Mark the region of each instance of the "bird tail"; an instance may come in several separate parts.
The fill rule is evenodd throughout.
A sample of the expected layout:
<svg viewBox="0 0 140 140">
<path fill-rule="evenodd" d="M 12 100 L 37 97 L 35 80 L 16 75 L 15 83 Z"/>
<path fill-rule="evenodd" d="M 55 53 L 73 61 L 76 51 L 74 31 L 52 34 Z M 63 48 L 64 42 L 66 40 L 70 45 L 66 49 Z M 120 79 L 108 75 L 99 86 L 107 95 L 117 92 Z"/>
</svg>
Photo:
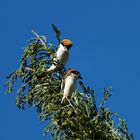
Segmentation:
<svg viewBox="0 0 140 140">
<path fill-rule="evenodd" d="M 66 103 L 67 98 L 64 96 L 63 95 L 61 102 L 61 104 Z"/>
<path fill-rule="evenodd" d="M 56 68 L 56 66 L 54 64 L 48 69 L 47 70 L 48 73 L 52 73 Z"/>
</svg>

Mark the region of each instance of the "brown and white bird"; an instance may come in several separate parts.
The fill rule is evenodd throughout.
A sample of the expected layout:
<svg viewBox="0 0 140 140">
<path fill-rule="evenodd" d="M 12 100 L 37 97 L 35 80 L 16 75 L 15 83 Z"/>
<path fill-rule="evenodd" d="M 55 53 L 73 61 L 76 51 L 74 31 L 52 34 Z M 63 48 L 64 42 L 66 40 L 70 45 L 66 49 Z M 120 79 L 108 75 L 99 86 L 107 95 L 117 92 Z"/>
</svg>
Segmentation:
<svg viewBox="0 0 140 140">
<path fill-rule="evenodd" d="M 77 83 L 78 78 L 79 79 L 83 79 L 82 78 L 79 71 L 78 71 L 74 69 L 69 69 L 64 79 L 61 84 L 61 88 L 63 95 L 63 97 L 61 103 L 62 104 L 64 100 L 66 100 L 70 103 L 69 99 L 74 91 L 76 87 Z"/>
<path fill-rule="evenodd" d="M 53 61 L 57 61 L 62 64 L 65 65 L 67 63 L 69 56 L 69 50 L 72 46 L 72 41 L 68 40 L 69 39 L 65 39 L 61 41 L 58 49 L 56 53 L 56 56 Z M 52 64 L 48 70 L 47 68 L 47 72 L 51 73 L 58 67 L 54 64 Z"/>
</svg>

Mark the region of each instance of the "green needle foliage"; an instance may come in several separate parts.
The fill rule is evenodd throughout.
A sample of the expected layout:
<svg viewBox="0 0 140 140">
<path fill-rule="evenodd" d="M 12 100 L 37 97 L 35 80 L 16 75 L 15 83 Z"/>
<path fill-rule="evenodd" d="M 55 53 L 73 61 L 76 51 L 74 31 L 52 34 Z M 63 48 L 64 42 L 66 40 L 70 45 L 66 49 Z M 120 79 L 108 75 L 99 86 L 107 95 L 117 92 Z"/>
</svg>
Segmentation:
<svg viewBox="0 0 140 140">
<path fill-rule="evenodd" d="M 7 89 L 7 93 L 13 92 L 13 87 L 17 79 L 21 79 L 21 85 L 17 92 L 16 103 L 17 107 L 24 109 L 27 106 L 34 106 L 36 109 L 40 120 L 44 121 L 48 120 L 49 124 L 47 126 L 44 130 L 44 136 L 50 131 L 52 135 L 52 139 L 57 140 L 133 140 L 133 134 L 129 134 L 127 126 L 124 120 L 116 113 L 110 111 L 109 108 L 105 108 L 104 105 L 108 98 L 111 96 L 112 88 L 104 89 L 104 97 L 101 104 L 97 107 L 95 98 L 94 91 L 88 87 L 84 85 L 82 81 L 79 82 L 81 89 L 75 91 L 72 95 L 70 100 L 72 104 L 66 103 L 61 105 L 62 94 L 60 89 L 61 83 L 64 77 L 66 71 L 63 65 L 58 62 L 52 61 L 55 56 L 55 53 L 57 48 L 53 45 L 44 45 L 44 43 L 47 44 L 44 36 L 36 36 L 38 37 L 30 39 L 29 44 L 25 49 L 22 57 L 20 61 L 21 63 L 20 67 L 15 72 L 11 73 L 8 77 L 8 82 L 6 83 Z M 58 67 L 54 73 L 50 74 L 46 71 L 53 62 Z M 60 32 L 55 25 L 52 25 L 57 37 L 58 42 L 60 42 Z M 118 118 L 118 124 L 114 126 L 114 117 Z"/>
</svg>

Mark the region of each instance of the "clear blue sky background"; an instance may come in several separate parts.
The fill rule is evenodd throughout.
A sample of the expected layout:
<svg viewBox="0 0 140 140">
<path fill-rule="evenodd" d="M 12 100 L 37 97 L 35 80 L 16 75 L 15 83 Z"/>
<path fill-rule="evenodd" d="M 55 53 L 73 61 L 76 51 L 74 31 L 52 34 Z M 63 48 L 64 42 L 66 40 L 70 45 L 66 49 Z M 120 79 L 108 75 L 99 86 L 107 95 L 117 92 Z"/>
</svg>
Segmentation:
<svg viewBox="0 0 140 140">
<path fill-rule="evenodd" d="M 135 138 L 136 140 L 140 140 L 140 100 L 140 25 L 140 4 L 134 0 L 72 0 L 68 1 L 64 0 L 59 1 L 55 0 L 0 0 L 0 140 L 41 140 L 50 139 L 50 137 L 44 138 L 42 135 L 42 131 L 46 123 L 41 123 L 38 119 L 35 109 L 31 108 L 27 109 L 24 111 L 18 109 L 15 105 L 15 100 L 16 92 L 12 95 L 4 95 L 5 89 L 3 85 L 6 80 L 5 78 L 7 74 L 19 67 L 19 60 L 23 52 L 22 48 L 26 46 L 28 42 L 26 41 L 31 37 L 33 37 L 31 30 L 33 29 L 40 34 L 47 36 L 48 42 L 56 43 L 56 39 L 51 27 L 52 23 L 56 24 L 61 30 L 62 34 L 62 38 L 69 38 L 73 41 L 74 45 L 71 51 L 71 56 L 67 66 L 73 67 L 81 71 L 85 83 L 94 89 L 99 102 L 103 92 L 103 88 L 112 85 L 113 87 L 113 95 L 107 104 L 111 110 L 117 112 L 127 121 L 130 131 L 134 132 Z"/>
</svg>

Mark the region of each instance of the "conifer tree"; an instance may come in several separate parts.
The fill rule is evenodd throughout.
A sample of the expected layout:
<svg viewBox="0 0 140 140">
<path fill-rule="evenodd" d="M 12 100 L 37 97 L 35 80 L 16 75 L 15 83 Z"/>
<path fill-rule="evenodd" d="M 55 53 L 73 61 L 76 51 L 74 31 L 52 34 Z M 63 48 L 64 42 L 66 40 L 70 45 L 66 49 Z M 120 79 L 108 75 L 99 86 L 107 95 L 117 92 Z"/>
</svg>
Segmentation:
<svg viewBox="0 0 140 140">
<path fill-rule="evenodd" d="M 33 31 L 36 37 L 29 40 L 29 45 L 25 49 L 22 57 L 20 61 L 21 64 L 19 68 L 8 76 L 8 82 L 6 83 L 7 89 L 7 93 L 13 92 L 13 87 L 17 79 L 21 80 L 21 85 L 17 91 L 16 104 L 18 108 L 25 109 L 25 107 L 29 107 L 34 106 L 36 110 L 41 121 L 47 121 L 47 119 L 49 123 L 44 130 L 44 135 L 48 135 L 46 134 L 51 131 L 52 139 L 57 140 L 134 140 L 133 134 L 128 132 L 127 124 L 118 114 L 110 111 L 109 108 L 105 108 L 104 105 L 107 100 L 111 95 L 112 89 L 111 87 L 104 89 L 104 97 L 102 100 L 101 105 L 97 106 L 95 97 L 94 92 L 89 86 L 85 86 L 84 82 L 79 80 L 80 89 L 76 89 L 73 93 L 70 100 L 74 103 L 75 110 L 67 103 L 61 106 L 62 93 L 60 89 L 61 83 L 64 77 L 66 70 L 64 66 L 58 62 L 53 61 L 57 47 L 52 44 L 47 44 L 45 36 L 40 36 L 35 32 Z M 59 67 L 52 74 L 45 72 L 53 63 Z M 61 39 L 60 37 L 61 33 L 55 25 L 52 26 L 55 32 L 59 44 Z M 114 123 L 114 117 L 118 118 L 118 123 L 116 126 Z"/>
</svg>

